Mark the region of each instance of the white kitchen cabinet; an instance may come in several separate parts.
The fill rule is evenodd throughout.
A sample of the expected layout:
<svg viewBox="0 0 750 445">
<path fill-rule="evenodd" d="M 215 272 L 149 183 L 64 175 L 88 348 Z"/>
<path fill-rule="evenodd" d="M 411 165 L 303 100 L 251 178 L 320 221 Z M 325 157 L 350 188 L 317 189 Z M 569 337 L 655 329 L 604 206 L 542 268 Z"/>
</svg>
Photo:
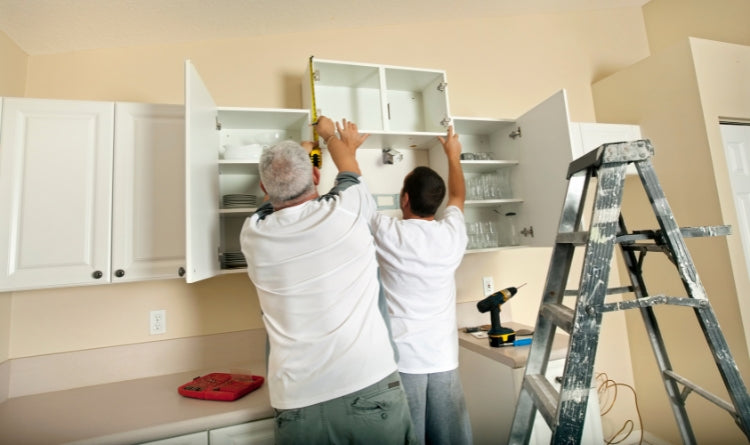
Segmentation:
<svg viewBox="0 0 750 445">
<path fill-rule="evenodd" d="M 516 403 L 523 380 L 524 367 L 515 368 L 462 346 L 459 350 L 460 375 L 467 407 L 471 421 L 474 445 L 490 445 L 507 443 L 515 410 Z M 589 396 L 581 443 L 586 445 L 603 443 L 598 397 L 596 389 L 592 387 Z M 548 444 L 551 436 L 550 430 L 543 418 L 537 412 L 529 443 L 539 445 Z M 559 390 L 559 386 L 554 379 L 562 375 L 565 359 L 558 359 L 549 361 L 546 376 Z"/>
<path fill-rule="evenodd" d="M 498 246 L 507 246 L 507 236 L 511 217 L 505 214 L 513 213 L 517 232 L 522 246 L 550 246 L 554 243 L 559 215 L 564 197 L 567 167 L 572 159 L 572 151 L 570 145 L 568 110 L 565 92 L 561 90 L 518 118 L 511 120 L 454 117 L 454 128 L 462 144 L 463 157 L 487 153 L 491 159 L 465 159 L 461 161 L 467 185 L 475 178 L 485 175 L 507 184 L 500 196 L 473 198 L 468 186 L 465 213 L 467 223 L 478 222 L 493 223 Z M 443 175 L 447 175 L 447 163 L 441 146 L 437 142 L 430 151 L 430 165 Z M 471 252 L 493 250 L 495 247 L 482 247 L 467 250 Z"/>
<path fill-rule="evenodd" d="M 360 132 L 371 134 L 361 148 L 426 148 L 435 141 L 435 136 L 444 134 L 450 122 L 447 82 L 445 71 L 394 66 L 324 60 L 311 57 L 302 84 L 303 105 L 314 112 L 316 116 L 324 115 L 338 122 L 345 118 L 356 123 Z"/>
<path fill-rule="evenodd" d="M 516 120 L 507 120 L 455 117 L 453 122 L 462 144 L 464 158 L 461 162 L 467 184 L 467 198 L 465 212 L 467 222 L 490 222 L 495 230 L 494 235 L 498 248 L 513 246 L 510 242 L 512 225 L 522 246 L 550 246 L 554 241 L 567 183 L 566 173 L 570 162 L 604 143 L 640 139 L 640 131 L 637 125 L 586 123 L 573 123 L 568 121 L 567 105 L 564 92 L 560 91 Z M 470 186 L 477 184 L 476 177 L 494 178 L 494 183 L 503 185 L 501 193 L 490 196 L 472 197 Z M 443 158 L 442 149 L 439 145 L 431 152 L 430 164 L 447 173 L 447 166 Z M 470 247 L 468 252 L 494 251 L 493 247 Z"/>
<path fill-rule="evenodd" d="M 110 258 L 114 109 L 114 103 L 20 98 L 3 98 L 0 129 L 0 249 L 0 291 L 89 284 L 106 281 L 110 275 Z"/>
<path fill-rule="evenodd" d="M 221 428 L 209 430 L 209 443 L 212 445 L 273 445 L 275 440 L 274 427 L 274 419 L 272 418 Z"/>
<path fill-rule="evenodd" d="M 0 259 L 0 290 L 15 290 L 105 283 L 171 277 L 178 277 L 178 269 L 184 262 L 184 237 L 174 236 L 184 226 L 181 201 L 184 187 L 182 161 L 183 116 L 181 107 L 166 105 L 18 98 L 4 98 L 2 105 L 2 123 L 0 127 L 0 234 L 0 251 L 5 252 Z"/>
<path fill-rule="evenodd" d="M 180 105 L 170 105 L 116 102 L 115 107 L 115 126 L 112 231 L 112 282 L 120 282 L 172 278 L 178 278 L 185 263 L 185 204 L 184 107 Z"/>
<path fill-rule="evenodd" d="M 194 433 L 169 438 L 143 443 L 140 445 L 209 445 L 209 432 L 205 431 Z"/>
<path fill-rule="evenodd" d="M 263 198 L 258 171 L 258 149 L 285 139 L 299 140 L 311 139 L 310 114 L 308 110 L 290 109 L 241 108 L 218 107 L 191 61 L 185 61 L 185 82 L 186 222 L 186 280 L 190 283 L 225 273 L 244 271 L 239 242 L 239 234 L 245 219 L 254 212 Z M 241 195 L 248 199 L 255 199 L 254 204 L 242 205 L 227 205 L 232 195 Z M 240 153 L 230 159 L 226 159 L 228 153 Z"/>
</svg>

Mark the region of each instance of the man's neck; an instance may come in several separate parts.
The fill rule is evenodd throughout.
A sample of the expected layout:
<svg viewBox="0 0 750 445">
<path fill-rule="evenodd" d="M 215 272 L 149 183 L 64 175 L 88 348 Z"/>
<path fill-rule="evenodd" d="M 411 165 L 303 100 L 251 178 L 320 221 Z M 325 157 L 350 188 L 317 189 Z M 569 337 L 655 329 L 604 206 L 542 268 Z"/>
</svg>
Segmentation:
<svg viewBox="0 0 750 445">
<path fill-rule="evenodd" d="M 318 192 L 315 191 L 308 194 L 299 197 L 293 200 L 288 201 L 278 205 L 273 205 L 274 211 L 281 210 L 287 208 L 299 205 L 311 200 L 318 198 L 319 196 Z"/>
</svg>

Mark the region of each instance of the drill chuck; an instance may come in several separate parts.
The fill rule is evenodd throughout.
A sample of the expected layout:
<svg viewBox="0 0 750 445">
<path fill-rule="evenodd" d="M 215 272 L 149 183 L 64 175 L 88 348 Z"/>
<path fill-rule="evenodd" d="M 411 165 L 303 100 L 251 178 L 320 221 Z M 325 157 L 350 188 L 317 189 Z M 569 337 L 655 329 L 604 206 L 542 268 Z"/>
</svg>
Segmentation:
<svg viewBox="0 0 750 445">
<path fill-rule="evenodd" d="M 517 287 L 508 287 L 508 288 L 498 291 L 494 293 L 482 300 L 477 303 L 477 308 L 479 312 L 484 313 L 496 308 L 504 303 L 517 293 Z"/>
</svg>

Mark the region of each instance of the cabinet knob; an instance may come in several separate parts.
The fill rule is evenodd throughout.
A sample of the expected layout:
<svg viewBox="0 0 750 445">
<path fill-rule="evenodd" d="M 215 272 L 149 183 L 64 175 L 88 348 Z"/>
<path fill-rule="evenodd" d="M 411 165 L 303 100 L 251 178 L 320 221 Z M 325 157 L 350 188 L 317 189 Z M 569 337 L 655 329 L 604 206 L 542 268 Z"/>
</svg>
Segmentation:
<svg viewBox="0 0 750 445">
<path fill-rule="evenodd" d="M 95 279 L 99 279 L 102 278 L 103 274 L 102 272 L 97 270 L 92 273 L 92 277 Z"/>
<path fill-rule="evenodd" d="M 123 277 L 125 274 L 124 270 L 120 269 L 119 269 L 115 271 L 115 276 L 119 278 Z"/>
<path fill-rule="evenodd" d="M 186 272 L 183 266 L 178 269 L 178 274 L 181 278 L 182 277 L 184 276 Z"/>
</svg>

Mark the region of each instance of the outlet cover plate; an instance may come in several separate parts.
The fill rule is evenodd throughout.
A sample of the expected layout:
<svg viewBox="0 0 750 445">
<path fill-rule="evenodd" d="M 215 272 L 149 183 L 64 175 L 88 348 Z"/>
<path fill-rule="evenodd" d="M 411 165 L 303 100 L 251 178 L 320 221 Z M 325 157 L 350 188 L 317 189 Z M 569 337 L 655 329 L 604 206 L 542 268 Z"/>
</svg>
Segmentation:
<svg viewBox="0 0 750 445">
<path fill-rule="evenodd" d="M 494 287 L 493 278 L 491 277 L 483 277 L 482 281 L 483 285 L 483 293 L 485 297 L 486 297 L 494 293 Z"/>
<path fill-rule="evenodd" d="M 166 310 L 151 310 L 150 313 L 150 335 L 158 335 L 166 333 Z"/>
</svg>

